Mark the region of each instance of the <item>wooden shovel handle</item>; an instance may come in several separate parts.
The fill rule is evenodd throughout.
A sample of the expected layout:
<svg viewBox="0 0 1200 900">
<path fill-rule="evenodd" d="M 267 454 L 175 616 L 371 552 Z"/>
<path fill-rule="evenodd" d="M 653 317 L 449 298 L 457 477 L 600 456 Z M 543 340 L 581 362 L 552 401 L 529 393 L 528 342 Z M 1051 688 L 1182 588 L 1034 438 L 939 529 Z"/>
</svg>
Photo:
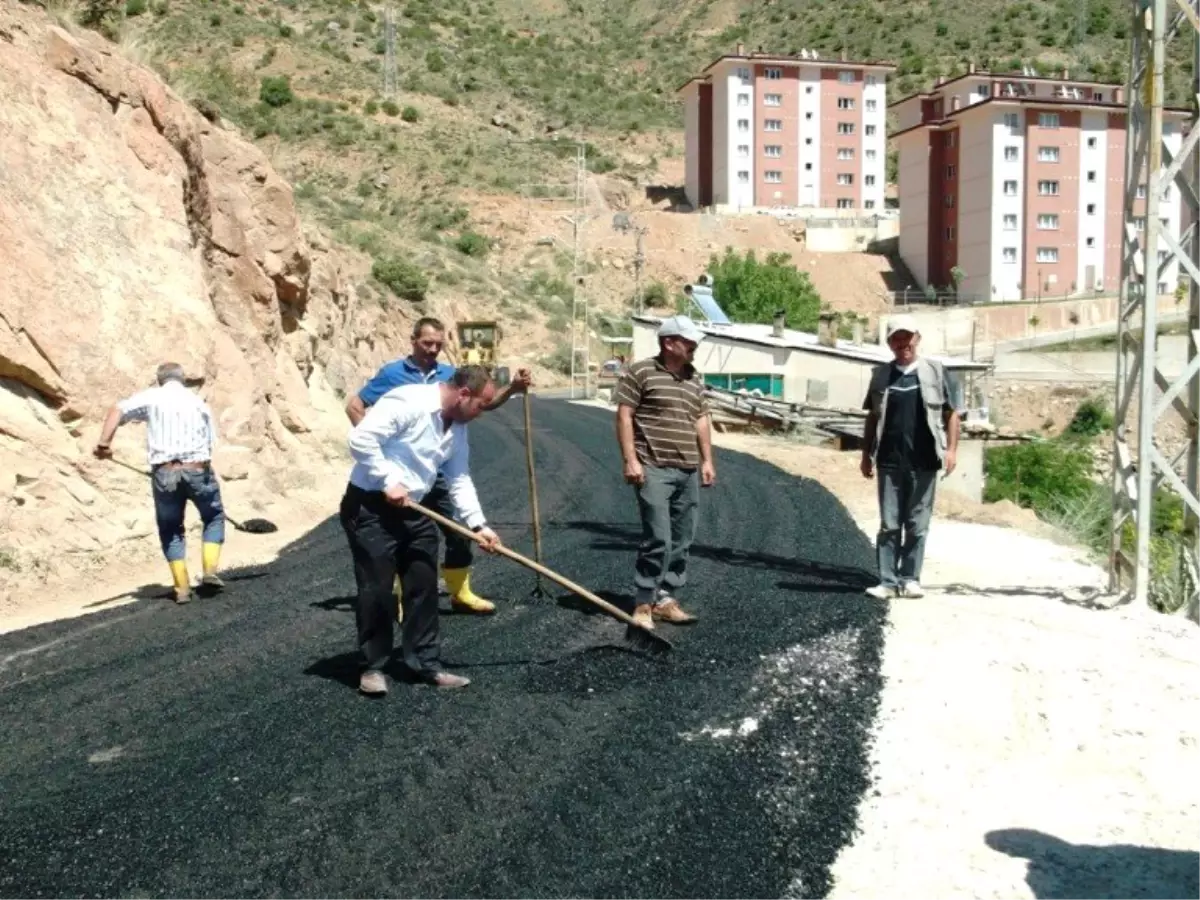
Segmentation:
<svg viewBox="0 0 1200 900">
<path fill-rule="evenodd" d="M 540 565 L 543 559 L 542 550 L 540 515 L 537 493 L 535 473 L 530 397 L 527 391 L 523 400 L 527 468 L 529 485 L 535 553 L 536 560 Z"/>
<path fill-rule="evenodd" d="M 604 610 L 627 624 L 639 628 L 643 627 L 628 614 L 567 578 L 501 544 L 496 548 L 497 552 L 542 575 Z M 476 533 L 454 521 L 426 508 L 410 499 L 407 505 L 441 525 L 450 529 L 482 545 L 484 541 Z"/>
</svg>

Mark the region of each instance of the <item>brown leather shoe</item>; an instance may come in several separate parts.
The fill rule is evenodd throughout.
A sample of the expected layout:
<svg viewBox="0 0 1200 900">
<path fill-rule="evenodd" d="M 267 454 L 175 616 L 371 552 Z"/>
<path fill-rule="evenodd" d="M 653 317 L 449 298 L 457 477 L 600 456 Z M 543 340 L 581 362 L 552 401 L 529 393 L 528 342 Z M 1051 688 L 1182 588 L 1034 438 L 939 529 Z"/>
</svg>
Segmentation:
<svg viewBox="0 0 1200 900">
<path fill-rule="evenodd" d="M 438 688 L 451 689 L 465 687 L 471 683 L 467 678 L 444 671 L 439 671 L 429 679 L 430 683 Z"/>
<path fill-rule="evenodd" d="M 359 690 L 363 693 L 372 696 L 382 696 L 388 694 L 388 686 L 386 677 L 382 672 L 375 670 L 368 670 L 363 672 L 360 678 Z"/>
<path fill-rule="evenodd" d="M 653 618 L 678 625 L 696 622 L 696 617 L 684 611 L 677 599 L 669 598 L 653 606 Z"/>
<path fill-rule="evenodd" d="M 652 613 L 652 608 L 650 604 L 641 604 L 636 606 L 635 610 L 633 614 L 633 619 L 641 626 L 648 629 L 654 629 L 654 625 Z"/>
</svg>

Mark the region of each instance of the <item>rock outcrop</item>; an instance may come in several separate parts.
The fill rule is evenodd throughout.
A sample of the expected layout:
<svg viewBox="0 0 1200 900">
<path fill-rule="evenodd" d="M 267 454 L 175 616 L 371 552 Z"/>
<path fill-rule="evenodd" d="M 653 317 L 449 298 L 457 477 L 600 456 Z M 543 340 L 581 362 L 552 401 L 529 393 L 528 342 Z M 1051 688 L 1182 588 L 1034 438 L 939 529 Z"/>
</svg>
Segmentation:
<svg viewBox="0 0 1200 900">
<path fill-rule="evenodd" d="M 340 398 L 383 360 L 403 349 L 412 313 L 404 305 L 357 299 L 368 262 L 304 234 L 289 186 L 254 145 L 203 117 L 151 72 L 123 59 L 108 42 L 89 32 L 68 32 L 31 7 L 0 7 L 0 372 L 0 532 L 7 552 L 100 550 L 152 531 L 146 484 L 129 472 L 90 459 L 100 420 L 110 403 L 149 384 L 159 361 L 176 360 L 204 383 L 200 389 L 218 417 L 221 447 L 217 465 L 227 479 L 246 481 L 243 499 L 259 507 L 293 487 L 318 465 L 327 473 L 347 431 Z M 123 430 L 114 450 L 133 463 L 144 461 L 141 428 Z"/>
</svg>

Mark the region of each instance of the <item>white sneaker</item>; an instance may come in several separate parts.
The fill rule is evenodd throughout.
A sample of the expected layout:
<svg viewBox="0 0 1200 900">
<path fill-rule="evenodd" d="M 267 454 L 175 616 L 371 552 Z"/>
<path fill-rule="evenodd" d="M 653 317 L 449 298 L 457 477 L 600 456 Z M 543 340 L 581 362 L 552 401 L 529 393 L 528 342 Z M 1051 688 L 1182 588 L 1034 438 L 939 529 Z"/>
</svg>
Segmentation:
<svg viewBox="0 0 1200 900">
<path fill-rule="evenodd" d="M 925 591 L 918 581 L 910 581 L 903 585 L 901 592 L 903 596 L 913 598 L 923 598 L 925 595 Z"/>
<path fill-rule="evenodd" d="M 876 599 L 883 600 L 891 599 L 896 596 L 896 591 L 892 588 L 881 584 L 866 589 L 864 593 Z"/>
</svg>

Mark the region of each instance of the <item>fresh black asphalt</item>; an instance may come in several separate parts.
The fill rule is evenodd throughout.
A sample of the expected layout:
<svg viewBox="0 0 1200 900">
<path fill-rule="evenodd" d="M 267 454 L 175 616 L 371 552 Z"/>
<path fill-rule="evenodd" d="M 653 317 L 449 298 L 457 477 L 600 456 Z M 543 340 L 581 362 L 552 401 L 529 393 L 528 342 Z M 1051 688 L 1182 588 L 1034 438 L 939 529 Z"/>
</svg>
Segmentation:
<svg viewBox="0 0 1200 900">
<path fill-rule="evenodd" d="M 819 485 L 743 455 L 718 452 L 719 485 L 705 492 L 686 605 L 702 618 L 689 628 L 662 626 L 677 648 L 661 661 L 627 651 L 621 625 L 549 584 L 553 599 L 531 599 L 535 575 L 507 559 L 482 557 L 472 576 L 477 590 L 499 603 L 495 617 L 443 616 L 444 659 L 474 684 L 450 692 L 399 683 L 383 701 L 357 695 L 350 564 L 343 533 L 331 517 L 266 566 L 231 573 L 225 595 L 180 607 L 160 598 L 0 637 L 0 894 L 7 896 L 465 896 L 722 897 L 821 896 L 829 890 L 829 867 L 855 830 L 857 804 L 869 787 L 867 735 L 878 701 L 885 606 L 861 595 L 873 567 L 869 544 L 837 501 Z M 545 561 L 552 568 L 616 602 L 629 604 L 637 527 L 633 496 L 621 480 L 610 412 L 535 397 L 533 403 Z M 472 464 L 486 512 L 511 547 L 532 556 L 520 399 L 472 424 Z"/>
</svg>

